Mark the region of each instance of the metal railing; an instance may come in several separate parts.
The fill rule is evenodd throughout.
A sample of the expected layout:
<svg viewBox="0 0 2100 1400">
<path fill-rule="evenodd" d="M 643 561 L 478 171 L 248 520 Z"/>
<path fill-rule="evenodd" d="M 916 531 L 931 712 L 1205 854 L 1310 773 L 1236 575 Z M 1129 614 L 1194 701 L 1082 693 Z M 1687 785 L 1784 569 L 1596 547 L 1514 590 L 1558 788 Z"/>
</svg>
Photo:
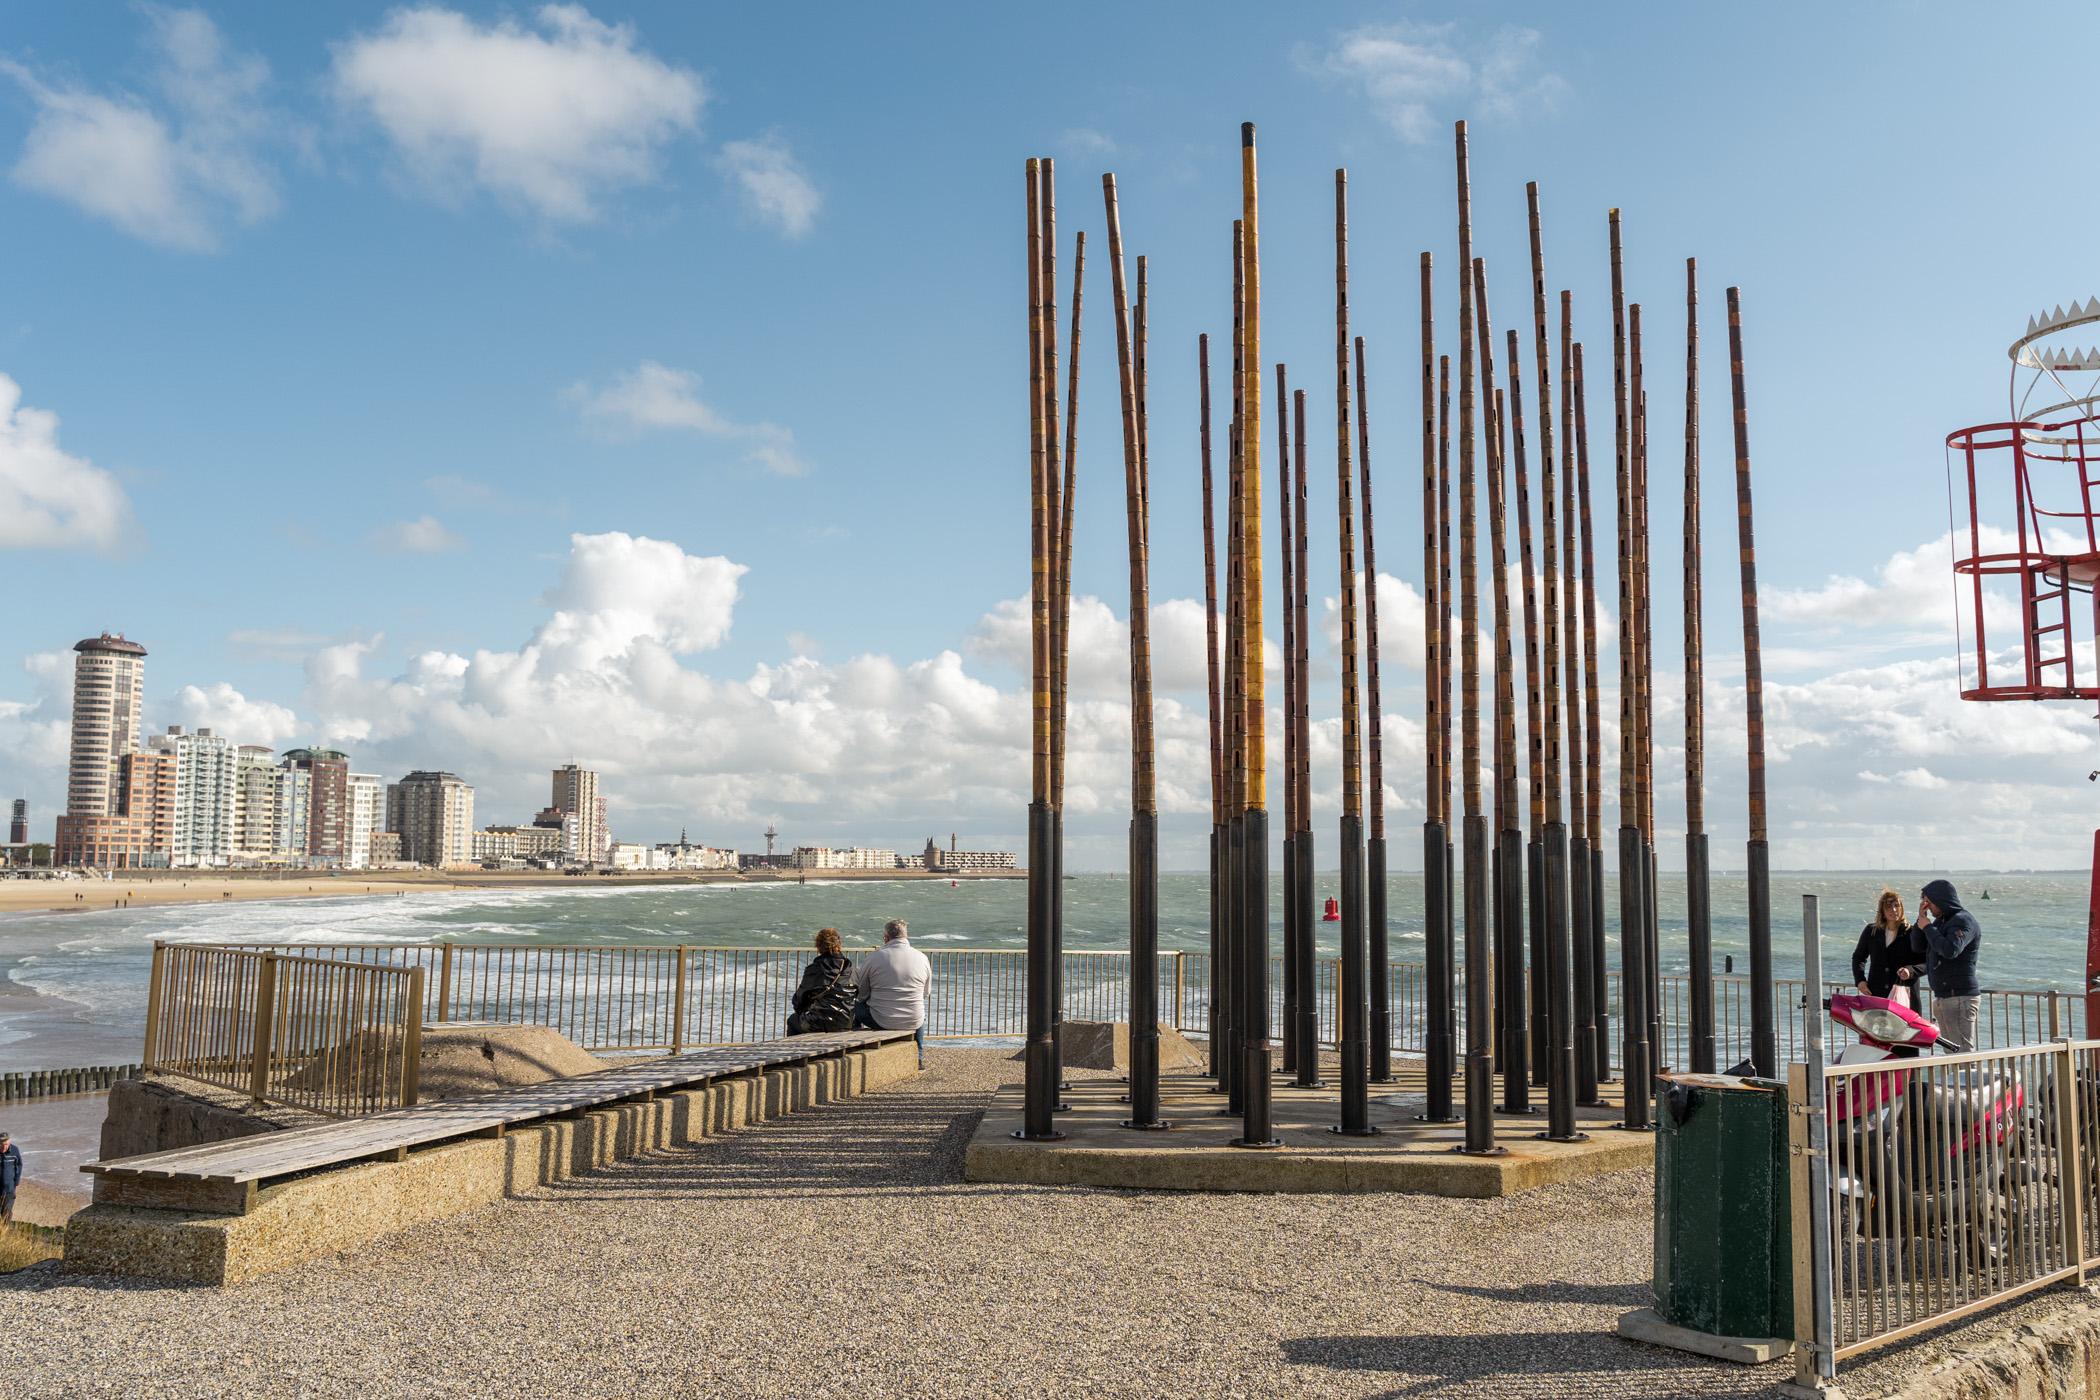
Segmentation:
<svg viewBox="0 0 2100 1400">
<path fill-rule="evenodd" d="M 417 1102 L 424 981 L 422 969 L 322 957 L 300 949 L 255 950 L 211 945 L 156 943 L 147 1000 L 144 1067 L 244 1093 L 255 1101 L 287 1104 L 331 1116 L 357 1116 Z"/>
<path fill-rule="evenodd" d="M 1789 1096 L 1796 1146 L 1792 1170 L 1797 1263 L 1796 1336 L 1829 1347 L 1831 1365 L 2061 1281 L 2084 1278 L 2100 1261 L 2100 1041 L 2063 1041 L 2000 1050 L 1827 1066 L 1822 1074 L 1827 1172 L 1814 1172 L 1803 1123 L 1813 1117 L 1810 1064 L 1791 1065 Z M 1818 1219 L 1827 1231 L 1828 1254 L 1811 1247 Z"/>
</svg>

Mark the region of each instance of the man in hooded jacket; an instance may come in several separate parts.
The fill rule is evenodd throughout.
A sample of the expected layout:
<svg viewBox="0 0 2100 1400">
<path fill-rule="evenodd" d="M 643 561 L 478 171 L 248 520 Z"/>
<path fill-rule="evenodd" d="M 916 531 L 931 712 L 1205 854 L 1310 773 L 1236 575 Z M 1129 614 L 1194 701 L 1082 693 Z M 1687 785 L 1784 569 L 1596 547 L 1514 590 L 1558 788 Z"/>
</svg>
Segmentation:
<svg viewBox="0 0 2100 1400">
<path fill-rule="evenodd" d="M 1980 988 L 1976 969 L 1981 933 L 1979 922 L 1963 907 L 1955 887 L 1946 879 L 1937 879 L 1925 885 L 1920 898 L 1920 918 L 1911 935 L 1916 952 L 1925 960 L 1926 974 L 1933 996 L 1932 1015 L 1948 1048 L 1957 1051 L 1975 1050 Z"/>
</svg>

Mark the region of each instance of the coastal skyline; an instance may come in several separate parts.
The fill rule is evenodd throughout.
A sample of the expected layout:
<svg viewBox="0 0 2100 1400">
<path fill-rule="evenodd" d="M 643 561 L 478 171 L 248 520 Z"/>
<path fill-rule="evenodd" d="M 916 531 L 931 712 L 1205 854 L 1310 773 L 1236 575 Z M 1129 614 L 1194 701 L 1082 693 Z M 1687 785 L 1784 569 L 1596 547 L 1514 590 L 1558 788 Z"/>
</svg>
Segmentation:
<svg viewBox="0 0 2100 1400">
<path fill-rule="evenodd" d="M 764 826 L 909 848 L 933 825 L 1017 850 L 1026 773 L 1024 506 L 1016 481 L 1022 347 L 1013 343 L 1015 149 L 1051 149 L 1065 178 L 1064 228 L 1099 229 L 1093 179 L 1118 171 L 1128 234 L 1154 273 L 1155 575 L 1164 857 L 1196 866 L 1206 817 L 1192 344 L 1226 328 L 1213 223 L 1231 199 L 1236 121 L 1256 117 L 1273 160 L 1267 342 L 1316 395 L 1324 387 L 1321 168 L 1350 165 L 1381 504 L 1390 821 L 1420 821 L 1419 533 L 1411 363 L 1414 250 L 1449 241 L 1448 122 L 1473 118 L 1480 249 L 1505 280 L 1521 264 L 1523 180 L 1543 182 L 1550 276 L 1575 288 L 1579 334 L 1603 345 L 1604 194 L 1625 204 L 1631 293 L 1646 301 L 1657 375 L 1681 352 L 1681 254 L 1700 249 L 1713 337 L 1721 285 L 1744 286 L 1772 718 L 1775 865 L 1902 863 L 1939 849 L 1998 866 L 2075 866 L 2091 825 L 2092 722 L 2074 706 L 1977 708 L 1957 701 L 1940 438 L 2002 414 L 2003 347 L 2036 310 L 2097 291 L 2081 261 L 2082 189 L 2032 228 L 1946 193 L 2032 138 L 2012 84 L 2039 31 L 2026 20 L 1872 7 L 1828 16 L 1815 50 L 1728 15 L 1425 21 L 1385 5 L 1253 18 L 1229 41 L 1139 14 L 1123 50 L 1052 39 L 1043 70 L 1023 76 L 953 65 L 922 92 L 870 73 L 867 52 L 982 53 L 1000 22 L 964 9 L 835 17 L 790 50 L 755 19 L 657 6 L 480 7 L 304 12 L 251 7 L 22 14 L 0 46 L 0 228 L 25 277 L 0 328 L 0 548 L 36 603 L 1 622 L 0 789 L 48 815 L 63 808 L 71 638 L 120 628 L 155 647 L 144 727 L 208 726 L 258 743 L 353 747 L 381 771 L 475 770 L 491 807 L 528 812 L 534 773 L 571 754 L 619 785 L 637 838 L 668 841 L 683 824 L 743 846 Z M 1090 322 L 1083 382 L 1069 863 L 1119 865 L 1127 775 L 1120 581 L 1111 337 Z M 1719 865 L 1741 846 L 1740 638 L 1725 590 L 1709 586 L 1710 810 Z M 448 74 L 540 64 L 594 113 L 566 123 L 511 109 Z M 1315 803 L 1333 815 L 1333 584 L 1313 643 Z M 1672 831 L 1680 802 L 1675 676 L 1659 677 L 1658 818 Z M 1941 91 L 1917 78 L 1949 41 L 1978 56 L 1973 85 Z M 1707 415 L 1710 531 L 1730 455 L 1725 414 Z M 1256 54 L 1277 100 L 1241 110 Z M 1656 608 L 1674 613 L 1673 560 L 1661 558 Z M 1677 489 L 1662 471 L 1653 513 L 1673 519 Z M 1873 239 L 1833 247 L 1818 230 L 1842 224 Z M 1720 69 L 1673 57 L 1728 50 Z"/>
</svg>

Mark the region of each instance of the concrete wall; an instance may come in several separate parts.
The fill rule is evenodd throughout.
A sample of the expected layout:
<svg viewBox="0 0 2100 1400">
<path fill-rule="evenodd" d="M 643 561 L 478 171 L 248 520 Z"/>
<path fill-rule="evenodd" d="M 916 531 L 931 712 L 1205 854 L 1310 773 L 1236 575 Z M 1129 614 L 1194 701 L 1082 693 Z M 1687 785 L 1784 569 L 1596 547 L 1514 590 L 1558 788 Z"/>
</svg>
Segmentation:
<svg viewBox="0 0 2100 1400">
<path fill-rule="evenodd" d="M 885 1087 L 917 1075 L 917 1049 L 909 1039 L 796 1067 L 746 1074 L 699 1088 L 520 1126 L 502 1136 L 449 1143 L 410 1152 L 404 1160 L 346 1166 L 269 1186 L 240 1213 L 154 1208 L 126 1203 L 122 1187 L 106 1191 L 98 1179 L 96 1203 L 74 1215 L 67 1226 L 65 1269 L 191 1283 L 238 1283 L 291 1264 L 348 1249 L 654 1150 L 686 1146 L 781 1115 Z"/>
<path fill-rule="evenodd" d="M 104 1160 L 207 1144 L 280 1129 L 281 1123 L 234 1107 L 210 1102 L 200 1094 L 150 1080 L 122 1080 L 111 1086 L 98 1154 Z"/>
</svg>

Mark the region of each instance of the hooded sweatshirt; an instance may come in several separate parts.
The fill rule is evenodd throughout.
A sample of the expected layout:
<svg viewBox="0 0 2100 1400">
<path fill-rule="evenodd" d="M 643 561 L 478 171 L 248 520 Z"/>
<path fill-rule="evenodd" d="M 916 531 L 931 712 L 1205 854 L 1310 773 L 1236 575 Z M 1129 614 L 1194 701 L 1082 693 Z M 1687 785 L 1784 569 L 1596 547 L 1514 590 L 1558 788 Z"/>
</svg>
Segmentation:
<svg viewBox="0 0 2100 1400">
<path fill-rule="evenodd" d="M 1913 946 L 1925 960 L 1930 987 L 1934 997 L 1973 996 L 1981 992 L 1976 970 L 1981 931 L 1978 921 L 1962 905 L 1953 884 L 1941 878 L 1928 883 L 1921 893 L 1938 911 L 1934 922 L 1917 924 L 1913 932 Z"/>
</svg>

